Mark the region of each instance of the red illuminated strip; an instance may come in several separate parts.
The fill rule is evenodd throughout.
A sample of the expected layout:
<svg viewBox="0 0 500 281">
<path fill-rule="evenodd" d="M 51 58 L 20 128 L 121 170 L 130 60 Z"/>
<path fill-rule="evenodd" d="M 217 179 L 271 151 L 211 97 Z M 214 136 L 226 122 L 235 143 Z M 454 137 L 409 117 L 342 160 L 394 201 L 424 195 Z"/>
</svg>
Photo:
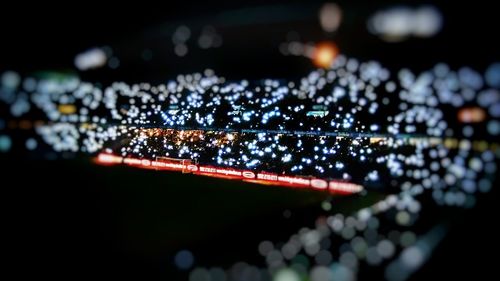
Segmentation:
<svg viewBox="0 0 500 281">
<path fill-rule="evenodd" d="M 230 179 L 237 179 L 262 184 L 267 184 L 294 187 L 308 188 L 316 190 L 326 190 L 332 193 L 351 194 L 361 192 L 364 188 L 360 185 L 338 181 L 330 181 L 322 179 L 301 177 L 299 176 L 281 175 L 265 172 L 255 173 L 250 171 L 204 165 L 186 164 L 170 161 L 153 161 L 146 159 L 142 159 L 126 157 L 125 158 L 111 154 L 101 153 L 96 158 L 97 163 L 102 164 L 124 164 L 144 168 L 152 168 L 160 170 L 181 171 L 188 172 L 193 174 Z"/>
</svg>

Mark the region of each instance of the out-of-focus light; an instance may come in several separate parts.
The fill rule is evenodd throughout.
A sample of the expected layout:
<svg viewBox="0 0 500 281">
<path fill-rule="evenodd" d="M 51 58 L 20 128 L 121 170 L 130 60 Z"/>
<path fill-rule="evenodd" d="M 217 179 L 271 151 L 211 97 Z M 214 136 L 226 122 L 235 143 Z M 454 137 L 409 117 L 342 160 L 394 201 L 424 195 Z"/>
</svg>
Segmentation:
<svg viewBox="0 0 500 281">
<path fill-rule="evenodd" d="M 431 37 L 438 33 L 442 26 L 442 17 L 439 11 L 435 7 L 431 6 L 422 6 L 416 10 L 413 16 L 413 35 L 420 37 Z"/>
<path fill-rule="evenodd" d="M 490 87 L 499 88 L 500 88 L 500 63 L 497 62 L 490 65 L 486 71 L 485 75 L 485 79 L 487 83 Z"/>
<path fill-rule="evenodd" d="M 29 150 L 33 150 L 36 149 L 37 145 L 37 141 L 35 139 L 31 138 L 29 138 L 26 142 L 25 144 L 27 149 Z"/>
<path fill-rule="evenodd" d="M 187 250 L 181 250 L 183 251 L 179 251 L 175 256 L 174 261 L 177 267 L 184 270 L 187 269 L 191 268 L 194 262 L 194 258 L 191 252 Z"/>
<path fill-rule="evenodd" d="M 310 280 L 314 281 L 329 280 L 333 280 L 333 273 L 328 267 L 322 266 L 317 266 L 313 268 L 310 273 Z M 340 278 L 339 278 L 339 280 L 345 280 Z"/>
<path fill-rule="evenodd" d="M 322 202 L 321 206 L 323 210 L 328 211 L 330 211 L 332 207 L 331 203 L 327 201 L 323 201 L 325 202 Z"/>
<path fill-rule="evenodd" d="M 325 32 L 333 32 L 337 30 L 341 23 L 342 19 L 342 11 L 339 6 L 335 3 L 326 3 L 320 8 L 319 15 L 319 19 L 321 26 Z"/>
<path fill-rule="evenodd" d="M 463 108 L 459 110 L 458 115 L 458 119 L 460 122 L 467 123 L 476 123 L 484 121 L 486 117 L 486 114 L 484 110 L 478 107 L 472 107 L 470 108 Z"/>
<path fill-rule="evenodd" d="M 495 120 L 490 120 L 487 126 L 487 129 L 490 134 L 494 136 L 496 136 L 500 134 L 500 122 Z"/>
<path fill-rule="evenodd" d="M 301 279 L 297 272 L 291 269 L 283 269 L 279 271 L 278 271 L 275 276 L 274 275 L 273 281 L 297 281 L 301 280 Z"/>
<path fill-rule="evenodd" d="M 10 150 L 12 142 L 11 141 L 10 137 L 9 137 L 5 135 L 1 135 L 0 138 L 0 152 L 6 152 Z"/>
<path fill-rule="evenodd" d="M 426 38 L 436 35 L 442 29 L 442 15 L 434 6 L 423 6 L 416 9 L 412 9 L 408 7 L 395 7 L 385 10 L 376 12 L 368 21 L 368 28 L 371 33 L 378 36 L 383 40 L 390 42 L 395 42 L 404 40 L 411 36 Z"/>
<path fill-rule="evenodd" d="M 113 69 L 117 69 L 120 65 L 120 62 L 118 58 L 116 57 L 112 57 L 109 59 L 108 66 Z"/>
<path fill-rule="evenodd" d="M 177 44 L 174 49 L 175 54 L 180 57 L 181 57 L 185 56 L 188 52 L 188 46 L 182 43 L 181 44 Z"/>
<path fill-rule="evenodd" d="M 76 106 L 72 104 L 62 104 L 64 105 L 59 105 L 58 108 L 59 112 L 63 114 L 72 114 L 76 112 Z"/>
<path fill-rule="evenodd" d="M 210 280 L 213 281 L 226 281 L 227 279 L 225 271 L 221 268 L 217 267 L 213 268 L 212 267 L 209 271 L 210 275 Z"/>
<path fill-rule="evenodd" d="M 395 218 L 397 223 L 401 225 L 409 225 L 411 220 L 411 218 L 408 212 L 404 211 L 401 211 L 396 214 L 396 218 Z"/>
<path fill-rule="evenodd" d="M 172 42 L 177 45 L 177 44 L 184 43 L 191 37 L 191 31 L 188 26 L 182 25 L 176 29 L 172 36 Z"/>
<path fill-rule="evenodd" d="M 272 242 L 268 241 L 263 241 L 258 245 L 258 249 L 259 253 L 263 256 L 266 256 L 270 251 L 274 249 Z"/>
<path fill-rule="evenodd" d="M 195 268 L 189 275 L 189 281 L 203 281 L 210 280 L 210 275 L 209 271 L 204 268 Z"/>
<path fill-rule="evenodd" d="M 316 46 L 312 55 L 313 62 L 317 67 L 326 68 L 330 67 L 339 53 L 337 48 L 333 43 L 327 42 L 325 43 L 321 43 L 317 45 Z"/>
<path fill-rule="evenodd" d="M 383 39 L 387 41 L 401 41 L 411 33 L 412 27 L 411 16 L 412 18 L 412 11 L 407 8 L 395 8 L 385 11 L 380 11 L 375 14 L 369 21 L 369 29 L 373 34 L 378 35 Z"/>
<path fill-rule="evenodd" d="M 2 79 L 0 81 L 3 86 L 9 89 L 13 89 L 17 88 L 20 83 L 21 79 L 19 75 L 15 72 L 12 71 L 8 71 L 3 73 L 0 79 Z"/>
<path fill-rule="evenodd" d="M 99 68 L 105 65 L 108 59 L 105 51 L 100 48 L 93 48 L 79 54 L 75 58 L 74 63 L 77 68 L 82 71 Z"/>
<path fill-rule="evenodd" d="M 198 44 L 201 49 L 216 48 L 221 46 L 222 44 L 222 38 L 216 31 L 214 27 L 210 26 L 205 26 L 202 31 L 200 36 L 198 39 Z"/>
<path fill-rule="evenodd" d="M 332 273 L 331 278 L 327 279 L 319 279 L 322 280 L 337 280 L 350 281 L 355 280 L 355 277 L 353 271 L 349 268 L 341 264 L 335 263 L 330 267 Z"/>
</svg>

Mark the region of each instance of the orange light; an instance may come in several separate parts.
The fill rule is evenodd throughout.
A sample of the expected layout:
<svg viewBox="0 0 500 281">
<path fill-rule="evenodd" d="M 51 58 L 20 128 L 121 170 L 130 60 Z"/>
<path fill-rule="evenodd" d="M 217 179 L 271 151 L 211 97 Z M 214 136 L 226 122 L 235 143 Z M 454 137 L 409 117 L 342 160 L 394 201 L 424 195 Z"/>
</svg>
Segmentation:
<svg viewBox="0 0 500 281">
<path fill-rule="evenodd" d="M 335 59 L 338 55 L 338 49 L 334 44 L 329 42 L 324 42 L 326 43 L 321 43 L 317 44 L 314 50 L 312 57 L 313 62 L 317 67 L 326 68 L 330 67 Z"/>
<path fill-rule="evenodd" d="M 31 128 L 32 126 L 32 125 L 31 121 L 27 120 L 21 120 L 19 123 L 19 127 L 20 129 L 27 130 Z"/>
<path fill-rule="evenodd" d="M 458 119 L 460 122 L 467 123 L 476 123 L 484 121 L 486 117 L 486 113 L 485 112 L 482 108 L 476 107 L 471 107 L 467 108 L 463 108 L 459 110 L 458 115 Z"/>
</svg>

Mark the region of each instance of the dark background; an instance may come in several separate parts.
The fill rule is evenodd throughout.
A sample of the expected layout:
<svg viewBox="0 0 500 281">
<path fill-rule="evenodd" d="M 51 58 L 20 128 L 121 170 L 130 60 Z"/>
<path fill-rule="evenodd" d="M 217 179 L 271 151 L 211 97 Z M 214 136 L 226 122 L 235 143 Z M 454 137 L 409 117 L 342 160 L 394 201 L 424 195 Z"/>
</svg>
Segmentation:
<svg viewBox="0 0 500 281">
<path fill-rule="evenodd" d="M 73 68 L 73 60 L 76 54 L 94 46 L 112 46 L 115 55 L 121 60 L 120 68 L 113 71 L 99 71 L 95 74 L 84 74 L 84 78 L 95 79 L 99 77 L 100 82 L 122 80 L 129 82 L 160 82 L 170 79 L 180 73 L 189 73 L 209 67 L 230 79 L 274 77 L 279 78 L 299 77 L 313 68 L 311 63 L 303 58 L 280 56 L 278 49 L 279 43 L 284 42 L 288 31 L 296 30 L 302 42 L 334 40 L 342 53 L 364 60 L 376 59 L 382 62 L 384 66 L 396 69 L 410 66 L 415 71 L 428 69 L 440 62 L 446 62 L 453 67 L 470 66 L 482 72 L 493 61 L 499 61 L 499 44 L 497 39 L 498 13 L 492 1 L 455 2 L 444 1 L 337 1 L 343 9 L 344 19 L 337 33 L 327 34 L 321 30 L 317 17 L 318 10 L 325 1 L 233 1 L 229 2 L 213 1 L 167 1 L 162 7 L 141 1 L 141 3 L 117 6 L 90 2 L 76 2 L 70 5 L 50 4 L 12 3 L 1 12 L 2 43 L 0 56 L 1 68 L 27 72 L 41 69 L 62 70 Z M 436 37 L 428 39 L 413 38 L 399 43 L 385 43 L 367 32 L 366 21 L 375 11 L 398 4 L 416 7 L 430 3 L 442 11 L 444 19 L 443 30 Z M 214 26 L 223 38 L 223 48 L 204 50 L 190 47 L 196 44 L 196 33 L 206 24 Z M 192 28 L 192 38 L 188 43 L 190 51 L 186 57 L 179 58 L 174 55 L 171 34 L 182 23 Z M 151 49 L 154 59 L 146 63 L 141 60 L 141 54 L 144 49 Z"/>
</svg>

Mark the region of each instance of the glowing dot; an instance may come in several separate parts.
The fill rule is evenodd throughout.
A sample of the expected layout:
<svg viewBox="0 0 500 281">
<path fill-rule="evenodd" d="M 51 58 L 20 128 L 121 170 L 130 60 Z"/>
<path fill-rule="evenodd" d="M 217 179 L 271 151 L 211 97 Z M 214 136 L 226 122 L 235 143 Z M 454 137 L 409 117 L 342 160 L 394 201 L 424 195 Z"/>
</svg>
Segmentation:
<svg viewBox="0 0 500 281">
<path fill-rule="evenodd" d="M 212 281 L 226 281 L 226 274 L 224 270 L 220 268 L 212 268 L 208 271 L 210 272 L 211 280 Z"/>
<path fill-rule="evenodd" d="M 299 275 L 293 270 L 289 269 L 283 269 L 279 271 L 278 271 L 274 277 L 273 280 L 276 281 L 300 281 L 301 279 Z"/>
<path fill-rule="evenodd" d="M 473 107 L 469 108 L 463 108 L 459 110 L 458 115 L 458 119 L 460 122 L 467 123 L 475 123 L 484 121 L 486 117 L 486 113 L 485 112 L 482 108 L 476 107 Z"/>
<path fill-rule="evenodd" d="M 411 268 L 416 268 L 420 265 L 421 265 L 424 260 L 424 254 L 420 248 L 416 247 L 411 247 L 407 249 L 401 254 L 402 262 Z"/>
<path fill-rule="evenodd" d="M 335 59 L 338 55 L 338 50 L 336 46 L 332 43 L 321 43 L 316 46 L 312 56 L 313 62 L 317 67 L 326 68 L 330 67 Z"/>
<path fill-rule="evenodd" d="M 76 111 L 76 106 L 71 104 L 62 104 L 58 106 L 58 109 L 61 114 L 66 114 L 66 115 L 75 113 Z"/>
<path fill-rule="evenodd" d="M 330 202 L 326 201 L 322 202 L 321 206 L 323 209 L 323 210 L 327 211 L 331 210 L 332 206 Z"/>
<path fill-rule="evenodd" d="M 206 269 L 202 268 L 196 268 L 190 273 L 189 277 L 189 281 L 208 281 L 212 278 L 210 278 L 210 274 Z"/>
<path fill-rule="evenodd" d="M 108 66 L 113 69 L 117 69 L 120 65 L 120 63 L 119 59 L 115 57 L 111 57 L 108 62 Z"/>
<path fill-rule="evenodd" d="M 28 150 L 32 150 L 36 149 L 37 145 L 37 141 L 35 139 L 31 138 L 29 138 L 26 142 L 26 147 Z"/>
<path fill-rule="evenodd" d="M 329 268 L 322 266 L 317 266 L 313 268 L 310 273 L 310 279 L 313 281 L 328 280 L 332 280 L 333 274 L 333 273 Z"/>
<path fill-rule="evenodd" d="M 407 212 L 403 211 L 401 211 L 397 213 L 396 218 L 396 222 L 401 225 L 409 225 L 411 221 L 411 217 L 410 216 Z"/>
<path fill-rule="evenodd" d="M 186 250 L 182 250 L 177 253 L 174 259 L 176 266 L 181 269 L 188 269 L 192 266 L 194 262 L 194 258 L 191 252 Z"/>
<path fill-rule="evenodd" d="M 320 23 L 323 29 L 328 32 L 333 32 L 337 30 L 341 22 L 342 18 L 342 12 L 340 8 L 337 4 L 333 3 L 325 3 L 321 8 L 319 13 L 319 17 Z"/>
<path fill-rule="evenodd" d="M 177 44 L 174 49 L 175 54 L 180 57 L 181 57 L 185 56 L 188 52 L 188 49 L 186 45 L 184 44 Z"/>
<path fill-rule="evenodd" d="M 6 71 L 8 72 L 3 73 L 0 79 L 1 84 L 6 87 L 10 89 L 14 89 L 17 88 L 21 80 L 20 76 L 16 72 L 10 71 Z"/>
<path fill-rule="evenodd" d="M 500 134 L 500 122 L 495 120 L 491 120 L 487 125 L 487 129 L 490 134 L 495 136 Z"/>
<path fill-rule="evenodd" d="M 9 137 L 5 135 L 1 135 L 0 138 L 0 152 L 7 152 L 10 148 L 12 143 L 10 138 Z"/>
<path fill-rule="evenodd" d="M 75 66 L 80 70 L 84 71 L 86 70 L 98 68 L 104 66 L 107 60 L 107 56 L 104 50 L 103 50 L 99 48 L 93 48 L 79 54 L 75 57 L 74 62 Z"/>
<path fill-rule="evenodd" d="M 490 87 L 497 88 L 499 88 L 500 86 L 500 63 L 493 63 L 487 70 L 485 74 L 485 77 L 486 81 Z"/>
<path fill-rule="evenodd" d="M 383 240 L 378 243 L 376 248 L 379 255 L 384 258 L 389 258 L 393 255 L 395 251 L 395 247 L 391 241 L 387 240 Z"/>
</svg>

